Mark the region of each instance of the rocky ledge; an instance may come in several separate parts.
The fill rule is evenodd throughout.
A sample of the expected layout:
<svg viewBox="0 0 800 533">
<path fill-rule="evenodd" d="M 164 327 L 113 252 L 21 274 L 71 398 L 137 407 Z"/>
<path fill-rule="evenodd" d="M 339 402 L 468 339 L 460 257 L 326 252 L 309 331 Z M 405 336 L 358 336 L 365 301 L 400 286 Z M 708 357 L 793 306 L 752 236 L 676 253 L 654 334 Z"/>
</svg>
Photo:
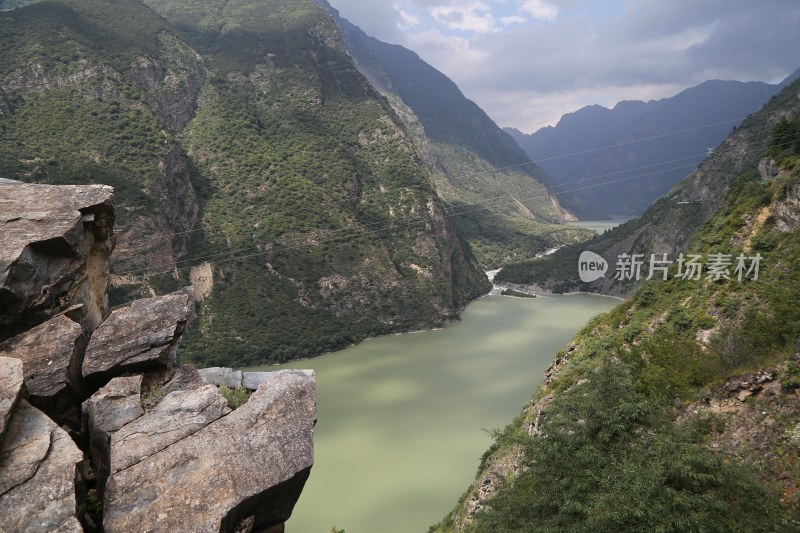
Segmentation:
<svg viewBox="0 0 800 533">
<path fill-rule="evenodd" d="M 113 189 L 99 186 L 47 186 L 0 182 L 0 345 L 0 522 L 4 531 L 168 531 L 207 532 L 283 531 L 313 465 L 313 428 L 316 420 L 314 374 L 310 371 L 243 373 L 229 369 L 198 370 L 191 366 L 177 366 L 177 351 L 182 333 L 193 315 L 191 290 L 141 300 L 108 310 L 109 257 L 113 248 Z M 253 391 L 245 404 L 231 406 L 220 390 L 221 385 Z"/>
</svg>

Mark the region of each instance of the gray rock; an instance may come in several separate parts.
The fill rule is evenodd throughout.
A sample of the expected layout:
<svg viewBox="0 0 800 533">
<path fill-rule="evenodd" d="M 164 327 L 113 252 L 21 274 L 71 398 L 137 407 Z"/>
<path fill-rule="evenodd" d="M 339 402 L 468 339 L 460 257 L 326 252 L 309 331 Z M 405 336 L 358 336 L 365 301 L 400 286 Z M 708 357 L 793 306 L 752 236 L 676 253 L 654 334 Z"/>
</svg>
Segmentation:
<svg viewBox="0 0 800 533">
<path fill-rule="evenodd" d="M 121 428 L 111 438 L 110 470 L 112 474 L 136 464 L 176 442 L 189 436 L 221 417 L 227 406 L 227 402 L 214 385 L 205 385 L 195 390 L 186 390 L 171 392 L 160 402 L 154 410 Z"/>
<path fill-rule="evenodd" d="M 101 432 L 109 435 L 125 425 L 142 416 L 144 412 L 141 406 L 141 391 L 142 375 L 135 376 L 114 378 L 106 385 L 99 390 L 90 398 L 83 403 L 82 410 L 90 433 Z"/>
<path fill-rule="evenodd" d="M 7 357 L 0 357 L 0 444 L 2 444 L 4 434 L 10 420 L 13 409 L 19 399 L 23 383 L 23 364 L 21 360 Z"/>
<path fill-rule="evenodd" d="M 198 371 L 204 383 L 219 386 L 225 385 L 232 389 L 237 389 L 242 386 L 242 371 L 234 371 L 233 369 L 224 367 L 210 367 L 212 368 L 199 369 Z"/>
<path fill-rule="evenodd" d="M 269 378 L 271 372 L 243 372 L 243 379 L 244 387 L 249 390 L 254 391 L 258 389 L 262 382 Z"/>
<path fill-rule="evenodd" d="M 4 531 L 49 532 L 81 532 L 82 528 L 75 516 L 76 508 L 75 486 L 76 466 L 83 456 L 66 432 L 41 412 L 22 400 L 16 408 L 0 452 L 0 522 Z"/>
<path fill-rule="evenodd" d="M 313 461 L 312 435 L 315 418 L 315 380 L 306 373 L 294 371 L 275 372 L 254 394 L 246 404 L 189 436 L 133 465 L 112 475 L 106 487 L 104 503 L 104 526 L 107 533 L 134 531 L 233 531 L 244 520 L 253 515 L 253 530 L 263 530 L 286 521 L 290 515 L 310 471 Z"/>
<path fill-rule="evenodd" d="M 204 383 L 198 371 L 194 365 L 187 364 L 179 367 L 176 371 L 174 375 L 164 387 L 166 394 L 181 390 L 193 390 L 203 386 Z"/>
<path fill-rule="evenodd" d="M 82 424 L 85 433 L 89 434 L 90 456 L 94 470 L 100 482 L 100 491 L 109 472 L 111 435 L 125 425 L 141 417 L 144 413 L 140 399 L 142 376 L 114 378 L 105 386 L 82 404 Z"/>
<path fill-rule="evenodd" d="M 102 321 L 108 309 L 109 256 L 113 246 L 113 188 L 105 186 L 58 186 L 31 184 L 0 184 L 0 264 L 0 341 L 43 322 L 70 306 L 81 304 L 80 322 L 90 332 Z"/>
<path fill-rule="evenodd" d="M 89 342 L 82 368 L 84 377 L 98 377 L 151 368 L 166 368 L 173 357 L 179 340 L 191 313 L 191 294 L 187 290 L 168 295 L 135 301 L 114 309 L 108 319 L 97 328 Z"/>
<path fill-rule="evenodd" d="M 263 382 L 271 378 L 271 376 L 276 372 L 243 372 L 243 384 L 245 388 L 251 391 L 257 390 Z M 297 372 L 304 373 L 313 379 L 315 373 L 311 370 L 297 370 Z"/>
<path fill-rule="evenodd" d="M 86 345 L 82 326 L 62 314 L 30 330 L 0 344 L 0 355 L 20 359 L 23 363 L 24 382 L 28 391 L 34 397 L 51 398 L 65 390 L 68 386 L 77 391 L 80 386 L 80 374 L 81 356 Z"/>
</svg>

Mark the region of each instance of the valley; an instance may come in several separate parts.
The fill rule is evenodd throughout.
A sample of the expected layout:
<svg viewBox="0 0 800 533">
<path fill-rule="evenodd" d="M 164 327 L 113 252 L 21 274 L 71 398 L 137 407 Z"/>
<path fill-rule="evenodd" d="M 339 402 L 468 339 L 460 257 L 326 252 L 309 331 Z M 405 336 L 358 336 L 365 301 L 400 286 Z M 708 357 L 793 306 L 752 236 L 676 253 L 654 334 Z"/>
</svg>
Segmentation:
<svg viewBox="0 0 800 533">
<path fill-rule="evenodd" d="M 788 532 L 800 528 L 800 74 L 800 7 L 782 2 L 672 5 L 643 2 L 466 1 L 269 0 L 0 0 L 0 486 L 0 521 L 14 531 L 218 531 L 228 533 L 573 533 L 661 531 Z"/>
</svg>

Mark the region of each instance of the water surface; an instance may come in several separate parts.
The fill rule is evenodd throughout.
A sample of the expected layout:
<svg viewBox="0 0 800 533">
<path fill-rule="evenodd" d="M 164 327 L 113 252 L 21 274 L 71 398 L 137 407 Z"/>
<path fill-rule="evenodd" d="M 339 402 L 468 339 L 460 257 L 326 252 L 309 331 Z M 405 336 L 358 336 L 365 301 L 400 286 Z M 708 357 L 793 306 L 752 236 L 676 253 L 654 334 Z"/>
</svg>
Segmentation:
<svg viewBox="0 0 800 533">
<path fill-rule="evenodd" d="M 594 231 L 599 234 L 602 234 L 606 231 L 614 228 L 632 219 L 629 217 L 612 217 L 612 220 L 588 221 L 584 221 L 568 222 L 568 225 L 589 229 Z"/>
<path fill-rule="evenodd" d="M 350 533 L 423 533 L 452 509 L 467 486 L 473 481 L 480 457 L 492 442 L 487 430 L 509 424 L 531 396 L 553 356 L 590 317 L 613 308 L 619 301 L 591 295 L 543 296 L 533 300 L 491 296 L 476 300 L 462 314 L 462 319 L 443 330 L 377 338 L 339 352 L 314 359 L 266 369 L 287 368 L 312 368 L 316 370 L 318 421 L 315 431 L 315 466 L 287 528 L 287 533 L 329 533 L 333 525 Z"/>
</svg>

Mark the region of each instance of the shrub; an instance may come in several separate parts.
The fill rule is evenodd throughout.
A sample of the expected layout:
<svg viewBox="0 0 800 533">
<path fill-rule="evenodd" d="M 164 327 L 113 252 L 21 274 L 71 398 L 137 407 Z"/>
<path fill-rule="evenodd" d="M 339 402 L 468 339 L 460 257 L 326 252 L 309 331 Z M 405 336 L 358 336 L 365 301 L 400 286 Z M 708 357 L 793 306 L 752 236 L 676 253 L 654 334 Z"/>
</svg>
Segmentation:
<svg viewBox="0 0 800 533">
<path fill-rule="evenodd" d="M 223 384 L 219 389 L 220 394 L 227 400 L 228 406 L 232 409 L 236 409 L 246 403 L 250 397 L 250 393 L 246 388 L 242 387 L 232 389 Z"/>
</svg>

